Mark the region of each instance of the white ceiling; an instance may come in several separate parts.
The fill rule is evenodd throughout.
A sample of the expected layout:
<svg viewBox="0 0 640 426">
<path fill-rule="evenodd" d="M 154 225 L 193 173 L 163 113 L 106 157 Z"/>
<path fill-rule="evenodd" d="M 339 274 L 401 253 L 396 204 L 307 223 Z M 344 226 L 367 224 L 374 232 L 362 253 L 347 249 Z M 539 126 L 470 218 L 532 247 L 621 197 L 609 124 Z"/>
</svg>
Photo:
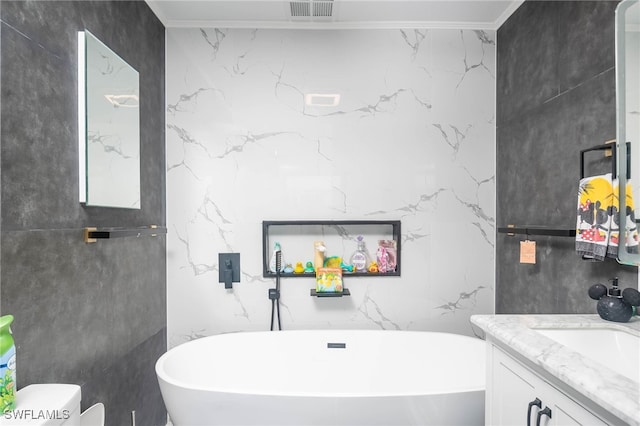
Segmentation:
<svg viewBox="0 0 640 426">
<path fill-rule="evenodd" d="M 497 29 L 525 0 L 332 0 L 332 17 L 291 17 L 290 2 L 281 0 L 145 0 L 166 27 L 266 28 L 306 28 L 310 29 L 375 28 L 424 28 Z M 296 2 L 317 2 L 322 0 L 296 0 Z"/>
</svg>

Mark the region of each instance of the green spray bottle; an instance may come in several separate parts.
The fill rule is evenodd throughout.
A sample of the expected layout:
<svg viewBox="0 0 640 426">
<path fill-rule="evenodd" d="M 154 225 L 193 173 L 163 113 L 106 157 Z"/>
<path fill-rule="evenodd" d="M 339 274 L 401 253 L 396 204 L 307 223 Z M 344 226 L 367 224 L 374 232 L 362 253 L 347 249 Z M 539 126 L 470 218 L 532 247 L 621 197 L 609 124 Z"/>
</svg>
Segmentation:
<svg viewBox="0 0 640 426">
<path fill-rule="evenodd" d="M 5 413 L 10 410 L 14 410 L 16 406 L 16 353 L 14 341 L 9 327 L 15 318 L 11 315 L 0 316 L 0 412 Z"/>
</svg>

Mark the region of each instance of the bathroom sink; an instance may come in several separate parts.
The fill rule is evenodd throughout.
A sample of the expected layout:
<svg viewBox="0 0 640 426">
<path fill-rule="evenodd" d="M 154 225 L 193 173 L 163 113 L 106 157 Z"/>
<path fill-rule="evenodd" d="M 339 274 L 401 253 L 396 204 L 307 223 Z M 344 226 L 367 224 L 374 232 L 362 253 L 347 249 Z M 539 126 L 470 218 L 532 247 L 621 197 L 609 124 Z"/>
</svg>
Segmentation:
<svg viewBox="0 0 640 426">
<path fill-rule="evenodd" d="M 603 328 L 565 328 L 561 329 L 555 328 L 538 328 L 534 330 L 592 360 L 600 363 L 612 370 L 635 381 L 640 383 L 640 336 L 618 330 Z"/>
</svg>

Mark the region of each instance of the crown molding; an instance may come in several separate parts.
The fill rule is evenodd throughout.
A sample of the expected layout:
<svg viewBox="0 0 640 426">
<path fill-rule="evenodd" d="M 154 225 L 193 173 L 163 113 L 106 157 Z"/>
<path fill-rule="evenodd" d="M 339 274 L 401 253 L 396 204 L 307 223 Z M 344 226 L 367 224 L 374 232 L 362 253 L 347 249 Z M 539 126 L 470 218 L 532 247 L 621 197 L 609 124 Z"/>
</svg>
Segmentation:
<svg viewBox="0 0 640 426">
<path fill-rule="evenodd" d="M 354 22 L 332 22 L 278 21 L 239 21 L 191 20 L 167 20 L 164 24 L 166 28 L 223 28 L 268 29 L 324 30 L 378 29 L 458 29 L 481 30 L 493 30 L 497 29 L 495 22 L 467 22 L 463 21 L 455 22 L 406 21 Z"/>
<path fill-rule="evenodd" d="M 345 21 L 316 21 L 312 22 L 303 20 L 298 21 L 292 20 L 288 21 L 226 20 L 173 20 L 166 17 L 160 4 L 163 0 L 145 0 L 152 11 L 166 28 L 223 28 L 266 29 L 325 30 L 338 29 L 342 30 L 353 29 L 455 29 L 478 30 L 497 30 L 526 0 L 511 0 L 509 7 L 494 21 L 473 22 L 469 21 L 356 21 L 351 22 Z"/>
<path fill-rule="evenodd" d="M 523 4 L 525 0 L 513 0 L 505 11 L 498 17 L 494 23 L 494 28 L 495 30 L 499 29 L 514 12 Z"/>
<path fill-rule="evenodd" d="M 162 8 L 159 6 L 160 0 L 145 0 L 145 2 L 151 10 L 166 28 L 169 28 L 168 22 L 170 21 L 165 15 Z"/>
</svg>

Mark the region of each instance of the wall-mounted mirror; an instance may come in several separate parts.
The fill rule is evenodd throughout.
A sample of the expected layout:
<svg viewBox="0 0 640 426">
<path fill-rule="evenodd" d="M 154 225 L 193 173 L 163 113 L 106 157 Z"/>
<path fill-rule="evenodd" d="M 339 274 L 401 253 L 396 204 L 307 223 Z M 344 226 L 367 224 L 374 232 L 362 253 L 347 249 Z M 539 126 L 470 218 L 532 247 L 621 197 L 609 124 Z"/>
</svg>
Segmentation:
<svg viewBox="0 0 640 426">
<path fill-rule="evenodd" d="M 90 206 L 114 207 L 140 209 L 140 138 L 139 73 L 88 31 L 78 32 L 78 71 L 79 163 L 80 187 L 79 194 L 80 202 Z"/>
<path fill-rule="evenodd" d="M 640 0 L 622 0 L 616 10 L 616 85 L 617 107 L 617 132 L 619 192 L 620 209 L 619 213 L 620 235 L 618 258 L 621 263 L 640 265 L 640 256 L 638 248 L 638 223 L 636 219 L 640 217 Z"/>
</svg>

